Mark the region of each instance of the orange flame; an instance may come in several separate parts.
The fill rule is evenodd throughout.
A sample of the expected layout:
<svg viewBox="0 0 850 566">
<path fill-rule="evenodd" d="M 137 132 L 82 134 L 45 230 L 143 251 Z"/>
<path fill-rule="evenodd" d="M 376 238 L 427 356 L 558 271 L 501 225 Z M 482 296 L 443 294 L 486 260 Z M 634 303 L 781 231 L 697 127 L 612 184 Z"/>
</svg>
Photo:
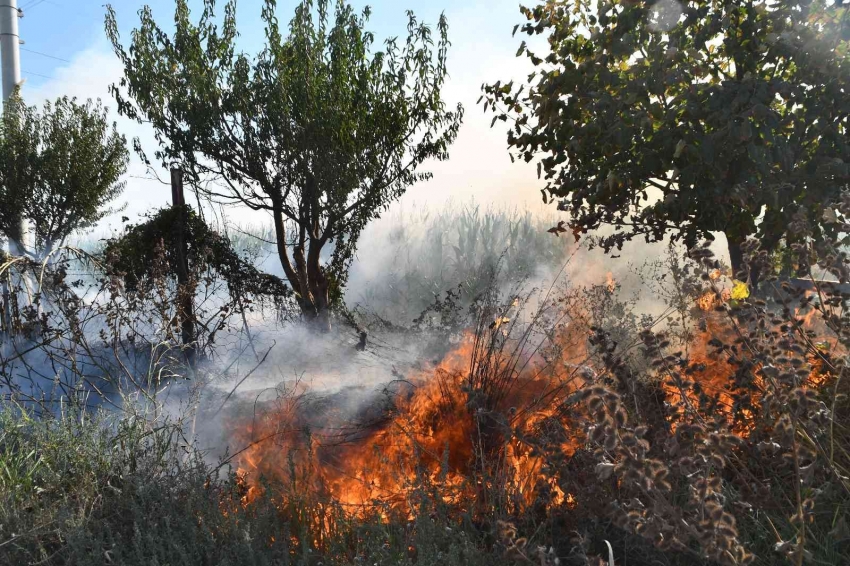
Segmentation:
<svg viewBox="0 0 850 566">
<path fill-rule="evenodd" d="M 543 429 L 569 430 L 567 415 L 558 413 L 559 402 L 582 384 L 575 367 L 547 362 L 538 354 L 531 356 L 501 384 L 511 395 L 486 399 L 488 383 L 471 386 L 475 369 L 469 366 L 481 346 L 470 333 L 433 370 L 409 379 L 416 387 L 404 387 L 390 395 L 391 406 L 379 422 L 357 427 L 333 414 L 317 429 L 310 430 L 295 398 L 247 423 L 236 423 L 237 439 L 250 446 L 239 455 L 240 481 L 248 482 L 242 502 L 250 503 L 260 491 L 258 477 L 265 476 L 335 502 L 356 513 L 366 513 L 380 508 L 382 512 L 411 512 L 416 489 L 428 486 L 448 505 L 467 501 L 474 505 L 493 506 L 486 493 L 497 484 L 514 495 L 509 507 L 529 505 L 544 484 L 551 490 L 560 488 L 542 474 L 543 461 L 533 441 Z M 579 442 L 576 436 L 562 435 L 557 448 L 569 456 Z M 501 352 L 486 361 L 493 367 L 512 368 Z M 562 496 L 562 501 L 569 505 L 571 498 Z"/>
</svg>

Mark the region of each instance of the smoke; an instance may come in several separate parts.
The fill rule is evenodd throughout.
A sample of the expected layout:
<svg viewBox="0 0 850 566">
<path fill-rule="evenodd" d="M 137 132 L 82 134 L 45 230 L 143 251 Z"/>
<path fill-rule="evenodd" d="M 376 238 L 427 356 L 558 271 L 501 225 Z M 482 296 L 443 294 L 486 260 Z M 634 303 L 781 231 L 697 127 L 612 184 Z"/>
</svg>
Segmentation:
<svg viewBox="0 0 850 566">
<path fill-rule="evenodd" d="M 664 261 L 668 248 L 662 244 L 629 243 L 619 258 L 612 258 L 599 249 L 587 249 L 585 241 L 576 242 L 571 233 L 555 235 L 547 231 L 561 219 L 553 209 L 536 211 L 467 202 L 435 207 L 395 207 L 364 230 L 345 293 L 345 302 L 360 328 L 338 320 L 329 334 L 317 333 L 300 323 L 282 322 L 271 311 L 260 308 L 234 320 L 216 339 L 213 357 L 205 361 L 194 375 L 170 376 L 169 369 L 157 374 L 159 359 L 150 351 L 120 358 L 109 347 L 77 356 L 78 364 L 59 366 L 36 347 L 15 363 L 25 363 L 42 377 L 39 392 L 28 390 L 31 395 L 67 394 L 67 389 L 50 389 L 56 380 L 84 388 L 98 386 L 87 398 L 93 406 L 134 402 L 176 420 L 191 415 L 190 435 L 215 458 L 221 457 L 232 438 L 231 423 L 264 413 L 264 409 L 297 395 L 329 400 L 337 414 L 357 415 L 381 396 L 388 385 L 433 367 L 456 344 L 459 337 L 441 326 L 405 331 L 430 305 L 457 291 L 457 311 L 463 315 L 473 300 L 493 286 L 502 298 L 518 293 L 529 298 L 526 308 L 532 312 L 550 297 L 550 288 L 604 286 L 612 279 L 618 286 L 620 296 L 638 306 L 637 310 L 657 315 L 666 308 L 662 298 L 646 291 L 644 265 Z M 280 266 L 271 246 L 250 243 L 243 234 L 240 246 L 265 270 L 280 273 Z M 135 386 L 125 378 L 110 389 L 103 386 L 108 373 L 120 374 L 124 365 L 153 386 L 129 396 L 121 396 Z M 105 322 L 92 319 L 86 331 L 94 343 Z M 360 348 L 359 328 L 368 330 L 365 348 Z M 7 362 L 11 357 L 7 348 L 0 355 Z M 231 452 L 243 447 L 229 446 Z M 162 380 L 148 379 L 155 374 Z"/>
</svg>

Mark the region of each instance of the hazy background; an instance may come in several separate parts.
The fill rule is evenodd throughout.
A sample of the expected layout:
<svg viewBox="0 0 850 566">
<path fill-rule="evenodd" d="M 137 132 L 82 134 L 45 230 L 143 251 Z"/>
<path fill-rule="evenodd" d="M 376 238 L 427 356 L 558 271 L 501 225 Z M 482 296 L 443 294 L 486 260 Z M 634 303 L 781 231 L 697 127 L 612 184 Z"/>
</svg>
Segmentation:
<svg viewBox="0 0 850 566">
<path fill-rule="evenodd" d="M 561 246 L 567 256 L 576 248 L 572 236 L 556 239 L 544 230 L 566 216 L 540 201 L 543 182 L 537 179 L 535 164 L 512 163 L 507 150 L 505 123 L 490 127 L 492 113 L 486 115 L 477 103 L 483 83 L 525 79 L 532 69 L 526 59 L 515 57 L 520 39 L 511 37 L 513 26 L 524 21 L 516 0 L 373 0 L 369 29 L 376 34 L 376 51 L 391 35 L 405 37 L 408 8 L 421 20 L 434 26 L 444 10 L 449 24 L 448 80 L 443 94 L 447 105 L 463 104 L 467 114 L 448 161 L 426 163 L 424 169 L 434 172 L 434 179 L 411 187 L 403 199 L 364 232 L 346 292 L 349 307 L 361 304 L 408 325 L 433 298 L 472 276 L 487 254 L 470 254 L 454 262 L 437 260 L 429 253 L 437 236 L 448 255 L 463 229 L 459 221 L 465 214 L 485 216 L 490 210 L 502 220 L 521 221 L 524 210 L 533 213 L 539 238 L 529 237 L 513 253 L 528 256 L 534 270 L 522 272 L 530 278 L 529 287 L 547 288 L 560 275 L 580 285 L 605 284 L 608 272 L 627 289 L 637 288 L 629 271 L 644 260 L 664 253 L 665 248 L 636 242 L 620 260 L 608 260 L 597 250 L 576 254 L 563 272 L 564 259 L 548 247 Z M 19 0 L 25 16 L 20 20 L 22 78 L 26 79 L 21 93 L 30 106 L 64 95 L 102 100 L 128 141 L 137 136 L 150 157 L 157 146 L 151 129 L 116 115 L 108 88 L 119 81 L 123 70 L 104 34 L 104 0 Z M 277 394 L 277 386 L 297 378 L 318 389 L 351 384 L 369 388 L 395 378 L 394 370 L 403 370 L 422 359 L 421 346 L 403 339 L 390 343 L 371 336 L 368 351 L 356 353 L 357 332 L 340 324 L 338 331 L 319 340 L 298 328 L 254 330 L 259 353 L 273 347 L 267 364 L 239 388 L 248 397 Z M 133 221 L 149 209 L 170 205 L 170 186 L 152 178 L 134 153 L 120 202 L 128 205 L 122 213 L 107 218 L 86 239 L 102 238 L 121 225 L 120 218 L 125 215 Z M 238 46 L 251 57 L 263 48 L 262 0 L 240 0 L 237 5 Z M 147 2 L 132 0 L 114 0 L 123 45 L 127 46 L 132 30 L 139 25 L 138 12 Z M 258 226 L 272 223 L 264 213 L 230 208 L 227 212 L 230 223 Z M 168 30 L 173 24 L 174 0 L 149 0 L 157 24 Z M 282 24 L 289 23 L 298 0 L 278 0 L 278 17 Z M 244 351 L 244 362 L 235 366 L 234 373 L 241 377 L 258 359 L 240 343 L 235 351 Z M 268 272 L 282 274 L 278 259 L 269 251 L 258 262 Z M 659 310 L 658 297 L 641 296 L 646 311 Z M 194 21 L 201 12 L 202 0 L 191 0 Z M 222 393 L 231 389 L 235 382 L 224 379 L 216 390 Z M 363 0 L 349 0 L 359 11 L 368 4 Z M 218 396 L 209 397 L 214 415 Z M 445 221 L 435 220 L 443 211 L 448 211 Z M 166 171 L 158 171 L 161 180 L 169 179 Z M 497 247 L 508 240 L 492 238 Z M 447 274 L 433 272 L 448 265 Z M 177 394 L 177 403 L 185 402 L 185 395 Z M 220 14 L 226 0 L 217 1 Z"/>
</svg>

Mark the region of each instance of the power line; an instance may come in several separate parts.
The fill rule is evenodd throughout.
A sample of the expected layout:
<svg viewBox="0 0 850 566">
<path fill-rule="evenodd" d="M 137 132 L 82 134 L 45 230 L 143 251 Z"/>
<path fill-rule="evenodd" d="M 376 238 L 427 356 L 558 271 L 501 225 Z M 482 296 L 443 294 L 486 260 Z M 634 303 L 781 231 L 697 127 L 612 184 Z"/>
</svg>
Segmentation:
<svg viewBox="0 0 850 566">
<path fill-rule="evenodd" d="M 68 63 L 72 63 L 69 60 L 41 52 L 26 48 L 20 46 L 20 50 L 36 54 L 45 57 L 57 60 Z"/>
<path fill-rule="evenodd" d="M 56 77 L 41 74 L 33 72 L 27 71 L 23 71 L 23 74 L 36 76 L 48 79 L 53 79 Z"/>
<path fill-rule="evenodd" d="M 20 8 L 22 10 L 28 10 L 33 8 L 49 0 L 34 0 L 28 4 L 27 5 Z"/>
<path fill-rule="evenodd" d="M 23 11 L 26 10 L 31 10 L 39 5 L 46 2 L 46 3 L 51 4 L 58 7 L 63 7 L 62 5 L 52 1 L 53 0 L 34 0 L 24 6 L 19 7 L 19 10 Z"/>
<path fill-rule="evenodd" d="M 169 183 L 167 183 L 159 179 L 150 177 L 142 176 L 130 175 L 126 175 L 130 178 L 136 179 L 156 182 L 165 185 L 169 185 Z"/>
</svg>

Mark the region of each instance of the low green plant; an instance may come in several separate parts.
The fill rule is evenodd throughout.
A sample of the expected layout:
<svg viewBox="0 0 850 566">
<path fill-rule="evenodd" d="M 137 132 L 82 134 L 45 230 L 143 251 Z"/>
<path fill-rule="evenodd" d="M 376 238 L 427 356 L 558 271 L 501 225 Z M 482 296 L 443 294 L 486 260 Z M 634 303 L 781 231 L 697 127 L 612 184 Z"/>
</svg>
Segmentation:
<svg viewBox="0 0 850 566">
<path fill-rule="evenodd" d="M 182 422 L 151 418 L 151 414 L 88 412 L 69 404 L 58 415 L 35 411 L 13 401 L 3 401 L 0 412 L 0 564 L 115 565 L 309 565 L 401 564 L 482 566 L 493 563 L 478 532 L 428 512 L 432 507 L 423 500 L 422 513 L 410 522 L 386 523 L 374 518 L 352 519 L 339 508 L 309 493 L 281 504 L 281 486 L 271 483 L 248 505 L 243 505 L 244 485 L 228 468 L 210 463 L 185 439 Z"/>
</svg>

